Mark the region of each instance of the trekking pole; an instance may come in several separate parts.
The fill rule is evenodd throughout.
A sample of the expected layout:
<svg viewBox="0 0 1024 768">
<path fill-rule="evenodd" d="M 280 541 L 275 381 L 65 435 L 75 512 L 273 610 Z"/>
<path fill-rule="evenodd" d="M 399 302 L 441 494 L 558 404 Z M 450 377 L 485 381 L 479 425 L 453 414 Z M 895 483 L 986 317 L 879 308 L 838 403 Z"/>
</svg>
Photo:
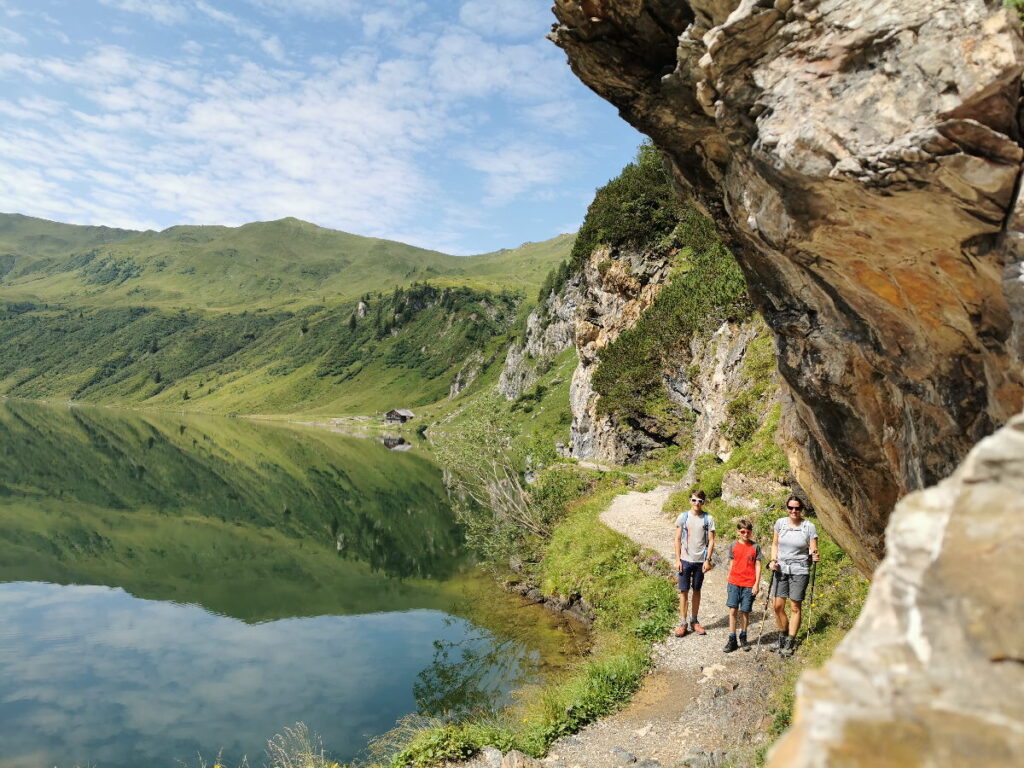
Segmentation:
<svg viewBox="0 0 1024 768">
<path fill-rule="evenodd" d="M 774 582 L 774 570 L 769 569 L 770 575 L 765 601 L 765 605 L 762 617 L 762 621 L 760 625 L 755 650 L 755 654 L 759 653 L 761 645 L 761 639 L 767 615 L 768 607 L 771 599 L 773 580 Z"/>
<path fill-rule="evenodd" d="M 804 631 L 804 641 L 810 630 L 811 609 L 814 605 L 815 595 L 816 568 L 817 562 L 812 559 L 810 566 L 809 588 L 810 600 L 807 604 L 807 611 L 805 619 L 803 623 Z"/>
</svg>

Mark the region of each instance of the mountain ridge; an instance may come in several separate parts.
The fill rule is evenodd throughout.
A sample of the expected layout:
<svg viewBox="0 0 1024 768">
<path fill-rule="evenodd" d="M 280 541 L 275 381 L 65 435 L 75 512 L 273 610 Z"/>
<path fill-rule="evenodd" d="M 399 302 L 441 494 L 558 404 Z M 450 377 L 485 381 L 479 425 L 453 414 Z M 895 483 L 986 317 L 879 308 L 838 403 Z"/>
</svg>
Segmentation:
<svg viewBox="0 0 1024 768">
<path fill-rule="evenodd" d="M 146 306 L 216 310 L 288 307 L 294 309 L 312 304 L 341 304 L 357 299 L 364 294 L 427 281 L 442 286 L 465 285 L 479 290 L 533 293 L 551 268 L 567 256 L 575 236 L 563 234 L 546 241 L 524 243 L 518 247 L 469 256 L 456 256 L 380 238 L 372 238 L 327 228 L 291 217 L 267 222 L 251 222 L 234 228 L 218 225 L 176 225 L 160 231 L 140 231 L 67 224 L 16 214 L 0 214 L 0 300 L 72 306 Z"/>
</svg>

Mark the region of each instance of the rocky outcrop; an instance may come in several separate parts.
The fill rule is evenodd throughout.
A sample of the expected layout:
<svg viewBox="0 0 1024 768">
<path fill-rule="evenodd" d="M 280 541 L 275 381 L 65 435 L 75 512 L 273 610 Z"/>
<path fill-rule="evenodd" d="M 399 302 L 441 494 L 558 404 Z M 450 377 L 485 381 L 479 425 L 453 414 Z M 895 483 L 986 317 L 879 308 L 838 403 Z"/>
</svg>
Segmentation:
<svg viewBox="0 0 1024 768">
<path fill-rule="evenodd" d="M 685 486 L 692 482 L 694 469 L 693 460 L 703 454 L 714 454 L 723 461 L 728 459 L 733 446 L 724 429 L 730 417 L 728 410 L 728 403 L 751 384 L 746 379 L 743 363 L 750 344 L 767 330 L 759 317 L 742 323 L 724 323 L 708 338 L 699 335 L 690 339 L 689 356 L 678 361 L 675 368 L 665 377 L 670 397 L 695 419 L 691 430 L 692 442 L 689 459 L 690 469 L 682 481 Z M 777 400 L 776 386 L 772 386 L 767 400 L 773 403 Z"/>
<path fill-rule="evenodd" d="M 577 310 L 580 302 L 580 278 L 574 275 L 566 284 L 561 291 L 553 292 L 536 308 L 529 314 L 523 341 L 509 346 L 497 386 L 498 392 L 508 400 L 514 400 L 530 389 L 537 380 L 545 366 L 573 343 L 573 332 Z"/>
<path fill-rule="evenodd" d="M 787 493 L 791 490 L 786 486 L 772 479 L 756 475 L 751 475 L 735 470 L 728 470 L 723 474 L 721 499 L 728 505 L 755 513 L 763 511 L 767 505 Z"/>
<path fill-rule="evenodd" d="M 595 249 L 585 261 L 579 276 L 579 302 L 574 323 L 574 342 L 580 359 L 570 386 L 570 407 L 573 417 L 570 433 L 569 454 L 575 458 L 622 464 L 631 463 L 649 451 L 667 444 L 666 440 L 621 423 L 614 415 L 601 412 L 592 382 L 602 350 L 614 341 L 621 333 L 635 325 L 640 316 L 653 302 L 668 276 L 671 260 L 669 255 L 628 249 L 616 250 L 603 246 Z"/>
<path fill-rule="evenodd" d="M 751 341 L 768 332 L 759 317 L 745 322 L 725 322 L 711 334 L 696 334 L 676 350 L 667 351 L 662 378 L 668 401 L 675 408 L 674 428 L 628 421 L 604 407 L 592 381 L 601 361 L 602 351 L 634 325 L 655 300 L 668 279 L 674 258 L 672 253 L 635 252 L 598 247 L 585 262 L 579 277 L 579 297 L 574 337 L 579 359 L 570 387 L 571 430 L 569 452 L 575 458 L 615 464 L 628 464 L 643 459 L 652 451 L 678 442 L 684 448 L 692 469 L 683 482 L 692 482 L 693 459 L 708 452 L 727 460 L 732 445 L 723 428 L 729 419 L 728 403 L 748 386 L 742 364 Z M 773 393 L 766 398 L 774 403 Z"/>
<path fill-rule="evenodd" d="M 1019 147 L 1018 104 L 1024 52 L 1018 17 L 986 0 L 595 0 L 556 0 L 553 40 L 566 51 L 574 72 L 663 150 L 679 188 L 714 217 L 742 266 L 752 294 L 776 339 L 785 392 L 785 449 L 798 480 L 814 500 L 825 525 L 867 573 L 883 554 L 883 530 L 897 498 L 948 476 L 975 443 L 1007 420 L 1021 406 L 1020 333 L 1012 326 L 1023 313 L 1024 205 L 1014 203 L 1023 150 Z"/>
<path fill-rule="evenodd" d="M 453 399 L 475 381 L 483 367 L 484 357 L 482 351 L 476 350 L 470 354 L 456 374 L 450 386 L 448 398 Z"/>
<path fill-rule="evenodd" d="M 897 505 L 887 532 L 887 555 L 875 573 L 872 589 L 859 620 L 824 667 L 802 677 L 793 727 L 771 751 L 770 768 L 834 768 L 840 766 L 1024 766 L 1024 627 L 1024 600 L 1020 599 L 1019 553 L 1024 534 L 1024 418 L 1023 414 L 973 449 L 954 476 L 934 487 L 910 495 Z"/>
</svg>

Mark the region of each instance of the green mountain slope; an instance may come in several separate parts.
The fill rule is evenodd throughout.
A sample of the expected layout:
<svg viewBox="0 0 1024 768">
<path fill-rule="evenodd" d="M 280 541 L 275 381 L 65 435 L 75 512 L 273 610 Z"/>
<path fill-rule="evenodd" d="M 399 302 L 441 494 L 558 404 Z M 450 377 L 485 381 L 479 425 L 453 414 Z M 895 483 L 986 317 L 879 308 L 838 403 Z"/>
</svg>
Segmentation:
<svg viewBox="0 0 1024 768">
<path fill-rule="evenodd" d="M 550 269 L 567 255 L 574 239 L 569 235 L 480 256 L 457 257 L 396 242 L 338 232 L 291 218 L 236 227 L 204 226 L 176 226 L 160 232 L 134 232 L 97 227 L 80 227 L 0 213 L 0 298 L 10 301 L 73 306 L 146 306 L 214 309 L 297 308 L 310 304 L 334 304 L 352 300 L 365 293 L 426 281 L 441 285 L 464 285 L 487 290 L 510 289 L 532 294 Z"/>
<path fill-rule="evenodd" d="M 414 407 L 446 397 L 454 375 L 470 357 L 484 370 L 500 363 L 498 351 L 520 311 L 520 299 L 512 293 L 493 294 L 466 288 L 441 288 L 420 284 L 339 307 L 309 306 L 300 311 L 208 312 L 131 307 L 73 309 L 21 304 L 0 305 L 0 395 L 40 399 L 56 399 L 241 413 L 371 413 L 394 407 Z"/>
<path fill-rule="evenodd" d="M 573 235 L 472 257 L 458 257 L 394 242 L 357 236 L 290 219 L 236 227 L 182 226 L 159 232 L 139 232 L 62 224 L 0 213 L 0 395 L 244 413 L 369 413 L 399 406 L 416 407 L 446 397 L 453 378 L 467 361 L 486 371 L 498 358 L 498 347 L 549 271 L 569 254 Z"/>
</svg>

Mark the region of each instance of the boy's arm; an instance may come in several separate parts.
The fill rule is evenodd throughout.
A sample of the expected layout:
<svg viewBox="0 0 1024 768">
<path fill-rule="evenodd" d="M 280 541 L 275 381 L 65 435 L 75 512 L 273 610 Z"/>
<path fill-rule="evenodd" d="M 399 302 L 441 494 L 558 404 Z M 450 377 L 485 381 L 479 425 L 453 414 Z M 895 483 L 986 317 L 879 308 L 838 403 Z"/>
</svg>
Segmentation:
<svg viewBox="0 0 1024 768">
<path fill-rule="evenodd" d="M 752 590 L 755 596 L 758 594 L 761 580 L 761 574 L 762 570 L 761 563 L 763 559 L 763 554 L 759 546 L 757 552 L 755 566 L 755 581 Z"/>
<path fill-rule="evenodd" d="M 681 570 L 682 567 L 681 562 L 681 552 L 682 528 L 677 525 L 675 529 L 674 542 L 674 547 L 677 569 Z"/>
<path fill-rule="evenodd" d="M 704 565 L 702 571 L 707 572 L 712 566 L 712 557 L 714 550 L 715 540 L 716 534 L 714 530 L 708 531 L 708 546 Z"/>
</svg>

